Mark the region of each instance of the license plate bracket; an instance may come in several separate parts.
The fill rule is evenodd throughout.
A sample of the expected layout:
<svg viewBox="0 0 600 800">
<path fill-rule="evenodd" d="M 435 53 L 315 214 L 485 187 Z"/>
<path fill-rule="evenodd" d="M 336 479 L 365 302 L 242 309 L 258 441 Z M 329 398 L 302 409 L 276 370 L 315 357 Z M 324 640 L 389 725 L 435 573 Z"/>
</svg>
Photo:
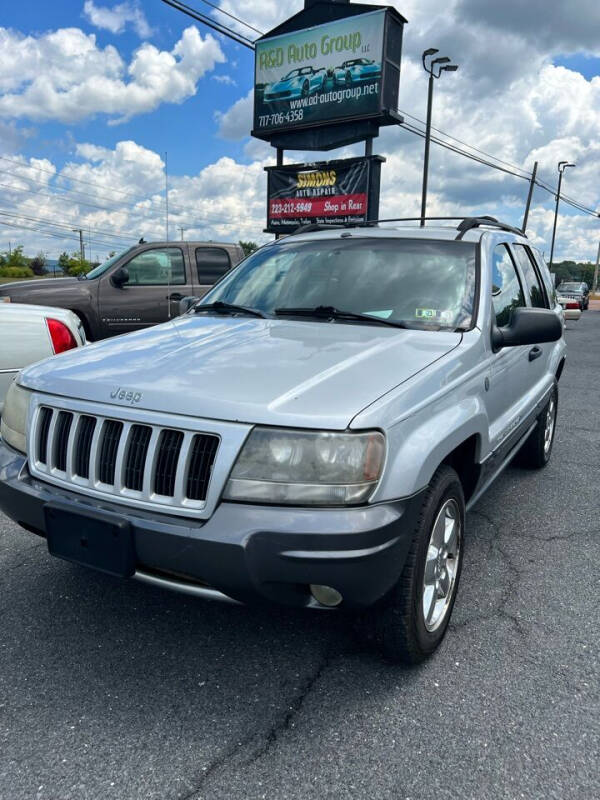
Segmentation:
<svg viewBox="0 0 600 800">
<path fill-rule="evenodd" d="M 83 509 L 51 501 L 44 506 L 48 550 L 51 555 L 101 571 L 117 577 L 131 577 L 135 572 L 135 552 L 131 527 L 128 520 L 110 512 Z"/>
</svg>

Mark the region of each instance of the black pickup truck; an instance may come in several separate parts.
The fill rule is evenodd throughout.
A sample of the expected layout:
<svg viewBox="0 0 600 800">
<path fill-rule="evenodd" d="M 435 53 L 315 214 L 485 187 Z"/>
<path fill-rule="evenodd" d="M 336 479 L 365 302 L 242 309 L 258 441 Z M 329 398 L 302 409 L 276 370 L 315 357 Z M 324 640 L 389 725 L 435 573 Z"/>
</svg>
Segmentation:
<svg viewBox="0 0 600 800">
<path fill-rule="evenodd" d="M 113 257 L 83 276 L 22 281 L 0 285 L 0 298 L 8 296 L 11 302 L 56 306 L 72 310 L 81 318 L 89 340 L 96 340 L 135 330 L 163 322 L 179 314 L 179 301 L 186 296 L 201 297 L 229 270 L 243 259 L 244 253 L 238 244 L 207 242 L 152 242 L 137 245 Z"/>
</svg>

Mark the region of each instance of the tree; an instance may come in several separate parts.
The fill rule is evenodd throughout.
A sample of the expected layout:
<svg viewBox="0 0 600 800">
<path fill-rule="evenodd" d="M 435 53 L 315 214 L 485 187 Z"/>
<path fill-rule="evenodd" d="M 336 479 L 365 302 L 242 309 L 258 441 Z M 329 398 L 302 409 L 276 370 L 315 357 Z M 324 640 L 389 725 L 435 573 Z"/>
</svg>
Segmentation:
<svg viewBox="0 0 600 800">
<path fill-rule="evenodd" d="M 20 245 L 12 249 L 10 253 L 4 253 L 4 262 L 3 266 L 21 268 L 28 267 L 30 259 L 23 255 L 23 246 Z"/>
<path fill-rule="evenodd" d="M 81 259 L 81 254 L 77 251 L 73 253 L 71 257 L 67 257 L 67 261 L 63 267 L 62 263 L 61 265 L 66 274 L 70 276 L 78 276 L 87 273 L 91 267 L 90 262 L 85 259 Z M 59 265 L 60 263 L 60 257 L 59 259 Z"/>
<path fill-rule="evenodd" d="M 257 250 L 259 246 L 258 244 L 252 241 L 240 241 L 238 242 L 244 253 L 245 258 Z"/>
<path fill-rule="evenodd" d="M 58 265 L 64 274 L 68 274 L 68 270 L 70 258 L 67 252 L 63 251 L 60 255 L 58 259 Z"/>
<path fill-rule="evenodd" d="M 44 253 L 40 251 L 35 257 L 31 259 L 29 265 L 32 270 L 34 274 L 40 276 L 46 274 L 46 258 Z"/>
</svg>

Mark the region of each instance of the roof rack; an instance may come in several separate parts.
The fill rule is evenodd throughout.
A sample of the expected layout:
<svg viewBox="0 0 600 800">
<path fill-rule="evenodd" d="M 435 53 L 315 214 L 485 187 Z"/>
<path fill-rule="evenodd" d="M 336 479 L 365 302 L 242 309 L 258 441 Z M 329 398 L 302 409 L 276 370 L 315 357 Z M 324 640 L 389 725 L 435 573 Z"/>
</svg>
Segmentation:
<svg viewBox="0 0 600 800">
<path fill-rule="evenodd" d="M 492 227 L 526 237 L 526 235 L 524 231 L 515 227 L 502 222 L 493 217 L 484 215 L 485 216 L 465 218 L 457 227 L 459 234 L 455 239 L 460 241 L 469 230 L 482 226 L 487 226 Z"/>
<path fill-rule="evenodd" d="M 513 226 L 502 222 L 491 216 L 484 215 L 476 217 L 450 216 L 446 217 L 426 217 L 424 221 L 460 221 L 456 229 L 459 233 L 455 240 L 461 240 L 468 231 L 481 226 L 492 227 L 526 237 L 525 232 Z M 344 229 L 360 227 L 372 227 L 380 223 L 401 222 L 421 222 L 422 217 L 386 218 L 356 222 L 350 222 L 338 224 L 310 223 L 298 226 L 290 235 L 333 229 Z"/>
</svg>

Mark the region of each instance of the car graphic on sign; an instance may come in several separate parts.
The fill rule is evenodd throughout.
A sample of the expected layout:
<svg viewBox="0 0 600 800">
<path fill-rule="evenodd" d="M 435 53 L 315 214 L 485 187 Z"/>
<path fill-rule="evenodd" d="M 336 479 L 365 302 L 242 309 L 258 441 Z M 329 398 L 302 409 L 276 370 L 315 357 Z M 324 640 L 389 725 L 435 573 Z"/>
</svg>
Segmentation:
<svg viewBox="0 0 600 800">
<path fill-rule="evenodd" d="M 359 58 L 346 61 L 334 69 L 335 84 L 340 85 L 350 85 L 354 83 L 360 83 L 375 80 L 381 78 L 381 64 L 372 60 L 364 58 Z"/>
<path fill-rule="evenodd" d="M 264 91 L 264 101 L 269 102 L 296 99 L 309 96 L 313 94 L 324 90 L 326 75 L 325 70 L 321 68 L 316 70 L 312 67 L 303 67 L 294 69 L 278 81 L 266 87 Z"/>
</svg>

